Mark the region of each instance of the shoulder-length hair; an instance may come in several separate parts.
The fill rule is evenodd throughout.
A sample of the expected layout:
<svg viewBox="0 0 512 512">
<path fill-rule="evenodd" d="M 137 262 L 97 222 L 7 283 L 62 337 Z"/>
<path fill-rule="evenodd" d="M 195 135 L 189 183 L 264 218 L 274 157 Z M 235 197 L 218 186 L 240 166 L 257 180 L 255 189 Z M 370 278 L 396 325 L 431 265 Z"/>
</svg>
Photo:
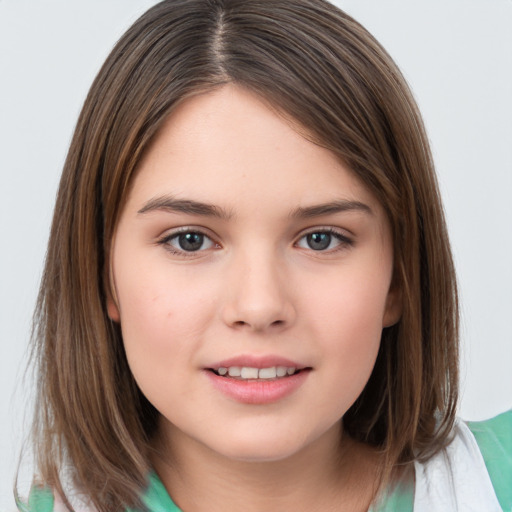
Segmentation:
<svg viewBox="0 0 512 512">
<path fill-rule="evenodd" d="M 109 291 L 109 251 L 118 218 L 141 156 L 167 117 L 185 99 L 231 82 L 252 91 L 303 126 L 313 141 L 337 155 L 380 201 L 390 221 L 394 246 L 394 286 L 399 287 L 403 304 L 400 322 L 384 330 L 375 368 L 363 392 L 343 418 L 345 430 L 355 439 L 374 445 L 384 452 L 385 469 L 432 456 L 447 443 L 457 403 L 458 320 L 456 283 L 443 212 L 429 146 L 420 114 L 403 76 L 383 48 L 359 23 L 324 0 L 165 0 L 150 9 L 120 39 L 94 81 L 78 121 L 60 183 L 35 319 L 33 351 L 38 373 L 38 399 L 33 431 L 38 472 L 41 480 L 65 497 L 61 474 L 69 467 L 75 484 L 101 512 L 136 504 L 150 466 L 149 457 L 158 414 L 136 386 L 126 361 L 120 329 L 107 315 L 106 298 Z"/>
</svg>

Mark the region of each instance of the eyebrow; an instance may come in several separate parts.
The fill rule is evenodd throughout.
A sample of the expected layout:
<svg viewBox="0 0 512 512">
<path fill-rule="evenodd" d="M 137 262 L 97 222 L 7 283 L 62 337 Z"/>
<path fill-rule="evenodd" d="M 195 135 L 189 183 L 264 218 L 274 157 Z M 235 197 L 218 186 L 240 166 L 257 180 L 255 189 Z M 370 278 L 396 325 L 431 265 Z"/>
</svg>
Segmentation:
<svg viewBox="0 0 512 512">
<path fill-rule="evenodd" d="M 195 215 L 210 217 L 214 217 L 226 220 L 230 219 L 232 215 L 231 213 L 217 206 L 188 199 L 178 199 L 172 196 L 161 196 L 150 199 L 137 213 L 142 214 L 154 211 L 165 211 Z"/>
<path fill-rule="evenodd" d="M 152 198 L 136 213 L 143 214 L 154 211 L 168 211 L 174 213 L 180 213 L 218 218 L 224 220 L 228 220 L 234 217 L 232 213 L 218 206 L 189 199 L 178 199 L 172 196 L 166 195 Z M 305 219 L 345 212 L 358 211 L 368 214 L 374 214 L 368 205 L 358 201 L 342 200 L 337 200 L 326 203 L 304 207 L 299 207 L 291 212 L 290 217 L 297 219 Z"/>
<path fill-rule="evenodd" d="M 374 213 L 369 206 L 359 201 L 341 200 L 334 201 L 322 204 L 305 207 L 299 207 L 291 213 L 291 217 L 294 218 L 305 219 L 345 212 L 358 211 L 371 215 Z"/>
</svg>

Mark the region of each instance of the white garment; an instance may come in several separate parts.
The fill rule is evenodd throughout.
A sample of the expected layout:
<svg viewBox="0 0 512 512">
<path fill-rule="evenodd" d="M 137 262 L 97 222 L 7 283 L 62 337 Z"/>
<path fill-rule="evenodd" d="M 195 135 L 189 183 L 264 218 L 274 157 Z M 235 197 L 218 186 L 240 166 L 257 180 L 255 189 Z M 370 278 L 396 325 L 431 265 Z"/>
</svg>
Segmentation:
<svg viewBox="0 0 512 512">
<path fill-rule="evenodd" d="M 455 436 L 452 442 L 448 447 L 423 464 L 415 461 L 415 485 L 414 512 L 502 512 L 482 456 L 474 436 L 466 425 L 461 421 L 457 419 L 454 432 Z"/>
</svg>

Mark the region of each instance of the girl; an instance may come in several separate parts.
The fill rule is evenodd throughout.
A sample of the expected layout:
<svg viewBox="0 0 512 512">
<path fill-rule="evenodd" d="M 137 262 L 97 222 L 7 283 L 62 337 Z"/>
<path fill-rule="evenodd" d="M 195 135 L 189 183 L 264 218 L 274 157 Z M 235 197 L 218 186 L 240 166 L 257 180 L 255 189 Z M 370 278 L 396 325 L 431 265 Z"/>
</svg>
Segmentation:
<svg viewBox="0 0 512 512">
<path fill-rule="evenodd" d="M 41 512 L 49 510 L 295 510 L 506 510 L 511 507 L 510 413 L 471 429 L 455 420 L 457 397 L 457 297 L 454 273 L 439 194 L 421 118 L 400 72 L 379 44 L 355 21 L 323 0 L 165 0 L 148 11 L 120 40 L 95 80 L 80 116 L 61 180 L 37 312 L 34 350 L 39 372 L 39 405 L 34 423 L 37 478 L 27 505 L 18 500 L 20 509 Z"/>
</svg>

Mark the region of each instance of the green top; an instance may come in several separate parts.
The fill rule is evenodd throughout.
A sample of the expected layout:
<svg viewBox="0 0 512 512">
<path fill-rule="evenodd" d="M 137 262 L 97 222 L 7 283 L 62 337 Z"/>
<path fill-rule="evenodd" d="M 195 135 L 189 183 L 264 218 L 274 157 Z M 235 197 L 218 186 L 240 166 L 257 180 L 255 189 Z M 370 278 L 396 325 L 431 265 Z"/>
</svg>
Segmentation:
<svg viewBox="0 0 512 512">
<path fill-rule="evenodd" d="M 182 512 L 180 508 L 173 502 L 162 483 L 156 474 L 152 473 L 149 478 L 150 482 L 147 492 L 143 497 L 143 501 L 150 512 Z M 393 493 L 375 512 L 404 512 L 413 510 L 413 501 L 414 495 L 412 489 L 408 487 L 399 487 Z M 139 512 L 129 508 L 126 512 Z"/>
<path fill-rule="evenodd" d="M 478 422 L 468 422 L 468 426 L 475 437 L 481 451 L 498 499 L 503 511 L 508 512 L 512 511 L 512 410 L 489 420 Z M 149 512 L 182 512 L 170 497 L 156 473 L 150 473 L 148 487 L 142 498 Z M 372 507 L 371 512 L 413 512 L 414 500 L 413 484 L 398 486 L 377 508 Z M 28 507 L 22 504 L 17 504 L 22 512 L 53 512 L 53 496 L 50 490 L 38 487 L 34 487 L 29 497 Z M 133 509 L 127 509 L 126 512 L 139 512 Z"/>
<path fill-rule="evenodd" d="M 499 502 L 502 509 L 507 512 L 512 511 L 512 410 L 509 411 L 489 420 L 477 422 L 467 422 L 468 426 L 474 435 L 484 459 L 485 463 Z"/>
</svg>

